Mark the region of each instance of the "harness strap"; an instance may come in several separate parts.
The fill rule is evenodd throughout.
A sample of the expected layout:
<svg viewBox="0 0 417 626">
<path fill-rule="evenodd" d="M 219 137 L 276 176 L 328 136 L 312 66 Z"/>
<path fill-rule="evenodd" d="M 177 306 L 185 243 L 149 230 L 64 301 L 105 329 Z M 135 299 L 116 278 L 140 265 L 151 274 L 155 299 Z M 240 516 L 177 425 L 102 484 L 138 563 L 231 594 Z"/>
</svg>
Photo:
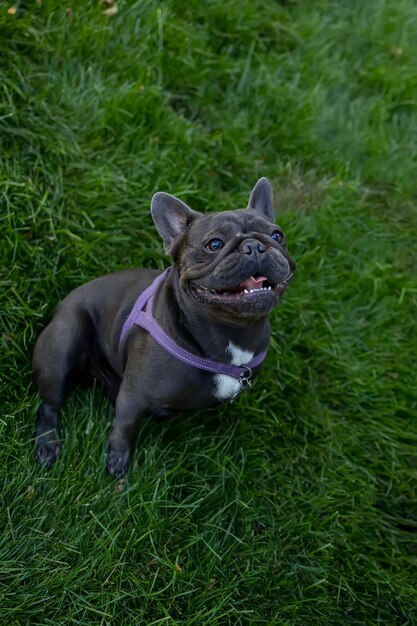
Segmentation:
<svg viewBox="0 0 417 626">
<path fill-rule="evenodd" d="M 224 374 L 240 380 L 243 383 L 249 383 L 252 374 L 252 370 L 261 364 L 266 357 L 267 351 L 265 350 L 259 353 L 247 364 L 243 366 L 238 366 L 231 364 L 227 364 L 204 358 L 195 355 L 177 345 L 167 334 L 158 323 L 152 315 L 152 308 L 153 298 L 159 285 L 164 281 L 171 269 L 170 266 L 153 281 L 153 282 L 137 299 L 128 317 L 123 326 L 120 338 L 119 347 L 120 350 L 128 332 L 134 324 L 143 328 L 168 352 L 176 358 L 196 368 L 218 374 Z"/>
</svg>

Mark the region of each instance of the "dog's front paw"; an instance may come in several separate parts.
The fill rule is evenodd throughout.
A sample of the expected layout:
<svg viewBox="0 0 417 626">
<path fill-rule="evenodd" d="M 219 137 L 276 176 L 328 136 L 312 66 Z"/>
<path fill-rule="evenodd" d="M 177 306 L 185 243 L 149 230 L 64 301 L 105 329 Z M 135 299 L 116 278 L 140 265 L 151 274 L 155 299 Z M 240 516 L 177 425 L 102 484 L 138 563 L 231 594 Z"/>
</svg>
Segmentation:
<svg viewBox="0 0 417 626">
<path fill-rule="evenodd" d="M 122 478 L 127 472 L 129 466 L 130 460 L 130 450 L 121 450 L 113 449 L 110 445 L 107 460 L 107 469 L 110 474 L 116 478 Z"/>
<path fill-rule="evenodd" d="M 60 451 L 60 440 L 55 428 L 49 431 L 37 436 L 35 446 L 35 456 L 41 466 L 46 467 L 50 467 L 56 460 Z"/>
</svg>

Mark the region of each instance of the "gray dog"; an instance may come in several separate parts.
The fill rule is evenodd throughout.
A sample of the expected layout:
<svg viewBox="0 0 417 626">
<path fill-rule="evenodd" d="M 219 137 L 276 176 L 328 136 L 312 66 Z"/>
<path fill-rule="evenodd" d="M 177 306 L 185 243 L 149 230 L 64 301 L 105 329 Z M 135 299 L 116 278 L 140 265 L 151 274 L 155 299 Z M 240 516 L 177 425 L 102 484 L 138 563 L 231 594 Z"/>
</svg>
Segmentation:
<svg viewBox="0 0 417 626">
<path fill-rule="evenodd" d="M 164 242 L 165 251 L 173 258 L 173 265 L 162 273 L 155 270 L 135 269 L 122 271 L 98 278 L 72 291 L 59 306 L 52 320 L 40 336 L 35 346 L 33 364 L 42 401 L 38 412 L 36 454 L 41 465 L 49 466 L 56 460 L 60 446 L 58 412 L 70 382 L 98 379 L 116 401 L 116 414 L 109 440 L 107 469 L 115 477 L 124 476 L 129 464 L 132 445 L 142 416 L 147 413 L 164 416 L 178 410 L 203 408 L 234 397 L 247 386 L 261 367 L 269 342 L 268 316 L 283 294 L 296 266 L 287 252 L 284 233 L 274 222 L 272 190 L 267 178 L 261 178 L 251 192 L 248 208 L 203 215 L 192 210 L 180 200 L 166 193 L 156 193 L 152 199 L 151 210 L 156 227 Z"/>
</svg>

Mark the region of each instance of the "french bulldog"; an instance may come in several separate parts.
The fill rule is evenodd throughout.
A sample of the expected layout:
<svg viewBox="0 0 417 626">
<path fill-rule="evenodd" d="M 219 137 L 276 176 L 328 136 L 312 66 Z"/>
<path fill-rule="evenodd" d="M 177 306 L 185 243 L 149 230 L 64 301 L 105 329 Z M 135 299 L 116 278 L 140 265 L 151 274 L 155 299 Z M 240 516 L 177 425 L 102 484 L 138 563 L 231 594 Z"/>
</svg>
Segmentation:
<svg viewBox="0 0 417 626">
<path fill-rule="evenodd" d="M 75 381 L 99 380 L 115 400 L 115 418 L 109 439 L 107 469 L 114 477 L 121 478 L 128 470 L 132 446 L 142 416 L 148 413 L 160 416 L 187 409 L 202 409 L 236 396 L 259 373 L 269 342 L 269 314 L 282 297 L 295 269 L 295 263 L 287 251 L 284 232 L 275 222 L 272 188 L 267 178 L 261 178 L 251 192 L 247 208 L 204 214 L 194 211 L 179 199 L 167 193 L 159 192 L 152 197 L 151 212 L 155 225 L 163 240 L 165 252 L 172 257 L 172 267 L 162 276 L 159 270 L 133 269 L 116 272 L 93 280 L 75 289 L 60 303 L 50 323 L 39 336 L 34 350 L 33 365 L 42 402 L 39 408 L 36 429 L 36 456 L 41 466 L 50 466 L 56 459 L 60 451 L 59 410 L 68 387 Z M 144 306 L 139 299 L 151 290 L 152 312 L 141 310 Z M 130 318 L 137 313 L 148 323 L 148 327 Z"/>
</svg>

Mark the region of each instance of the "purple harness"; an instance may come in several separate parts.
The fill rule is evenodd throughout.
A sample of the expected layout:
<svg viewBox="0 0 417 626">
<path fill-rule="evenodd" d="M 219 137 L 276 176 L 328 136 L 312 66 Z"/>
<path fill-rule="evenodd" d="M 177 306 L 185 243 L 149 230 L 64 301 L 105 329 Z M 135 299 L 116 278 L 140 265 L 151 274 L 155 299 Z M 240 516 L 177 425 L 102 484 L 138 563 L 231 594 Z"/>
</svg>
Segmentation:
<svg viewBox="0 0 417 626">
<path fill-rule="evenodd" d="M 172 267 L 168 267 L 163 273 L 156 277 L 149 287 L 144 290 L 137 299 L 131 311 L 122 328 L 119 344 L 119 350 L 120 350 L 128 332 L 134 324 L 138 325 L 148 331 L 153 338 L 168 352 L 178 359 L 193 367 L 217 374 L 224 374 L 232 377 L 238 379 L 241 384 L 242 388 L 250 386 L 250 379 L 252 374 L 252 370 L 263 362 L 267 353 L 265 350 L 256 355 L 247 365 L 241 366 L 226 364 L 196 356 L 179 346 L 170 338 L 156 321 L 152 315 L 152 308 L 154 296 L 159 286 L 163 282 L 170 271 Z"/>
</svg>

